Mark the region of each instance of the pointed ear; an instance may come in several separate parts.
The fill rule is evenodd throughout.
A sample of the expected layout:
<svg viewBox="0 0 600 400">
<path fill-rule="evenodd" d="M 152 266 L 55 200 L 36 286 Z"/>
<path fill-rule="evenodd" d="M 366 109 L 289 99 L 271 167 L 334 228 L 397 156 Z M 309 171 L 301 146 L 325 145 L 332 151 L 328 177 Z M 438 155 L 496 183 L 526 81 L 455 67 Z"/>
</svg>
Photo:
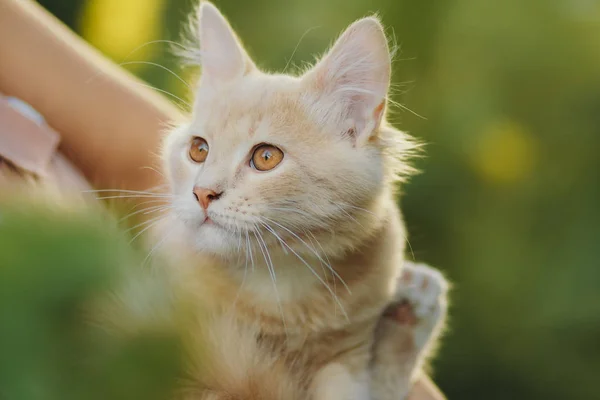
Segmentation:
<svg viewBox="0 0 600 400">
<path fill-rule="evenodd" d="M 384 112 L 386 97 L 389 88 L 391 71 L 391 59 L 386 37 L 378 19 L 374 17 L 367 17 L 353 23 L 340 37 L 331 49 L 304 78 L 312 91 L 317 93 L 316 107 L 321 108 L 326 114 L 326 118 L 335 118 L 337 123 L 346 135 L 353 137 L 357 141 L 366 141 L 376 132 Z"/>
<path fill-rule="evenodd" d="M 203 0 L 198 10 L 198 32 L 200 47 L 200 58 L 202 70 L 203 80 L 207 80 L 212 83 L 217 83 L 230 81 L 245 75 L 256 67 L 246 52 L 227 20 L 213 4 Z"/>
</svg>

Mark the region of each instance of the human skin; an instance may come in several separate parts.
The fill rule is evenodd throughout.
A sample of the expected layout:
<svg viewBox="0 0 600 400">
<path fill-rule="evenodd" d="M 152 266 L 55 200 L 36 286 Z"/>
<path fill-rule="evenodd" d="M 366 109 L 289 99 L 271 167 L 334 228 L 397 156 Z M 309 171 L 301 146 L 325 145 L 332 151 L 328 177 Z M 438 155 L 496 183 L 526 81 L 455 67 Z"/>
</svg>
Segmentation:
<svg viewBox="0 0 600 400">
<path fill-rule="evenodd" d="M 37 4 L 28 0 L 0 0 L 0 90 L 5 94 L 18 97 L 35 107 L 62 137 L 61 149 L 95 187 L 141 190 L 157 185 L 160 176 L 150 169 L 143 167 L 157 165 L 154 154 L 159 147 L 160 133 L 167 122 L 181 117 L 179 110 L 155 92 L 140 85 L 140 81 L 105 58 Z"/>
<path fill-rule="evenodd" d="M 61 151 L 77 166 L 96 189 L 117 189 L 144 190 L 162 183 L 160 174 L 148 167 L 157 165 L 156 155 L 161 141 L 161 133 L 169 122 L 183 117 L 178 109 L 159 94 L 141 85 L 139 80 L 109 61 L 36 3 L 28 0 L 0 0 L 0 92 L 17 97 L 29 103 L 43 115 L 51 126 L 61 134 Z M 428 377 L 423 376 L 415 385 L 409 400 L 441 400 L 445 398 Z"/>
</svg>

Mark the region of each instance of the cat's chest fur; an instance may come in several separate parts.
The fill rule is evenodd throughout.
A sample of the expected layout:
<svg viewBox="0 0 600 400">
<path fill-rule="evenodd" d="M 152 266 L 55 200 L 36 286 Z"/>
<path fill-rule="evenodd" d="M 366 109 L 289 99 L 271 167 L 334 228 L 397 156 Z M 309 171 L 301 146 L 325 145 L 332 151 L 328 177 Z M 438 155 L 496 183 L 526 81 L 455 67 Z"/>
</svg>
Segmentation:
<svg viewBox="0 0 600 400">
<path fill-rule="evenodd" d="M 302 260 L 290 254 L 279 256 L 274 250 L 270 260 L 275 270 L 270 272 L 266 265 L 259 264 L 233 272 L 225 262 L 217 261 L 198 266 L 194 279 L 205 302 L 224 313 L 230 313 L 240 320 L 250 325 L 258 325 L 261 331 L 268 335 L 293 334 L 308 336 L 318 333 L 340 331 L 379 316 L 394 291 L 396 278 L 403 262 L 404 242 L 404 226 L 397 211 L 394 207 L 377 230 L 364 239 L 362 243 L 338 258 L 328 258 L 329 266 L 324 266 L 315 258 L 311 259 L 305 256 Z"/>
<path fill-rule="evenodd" d="M 213 393 L 230 392 L 233 388 L 261 387 L 261 398 L 265 398 L 264 382 L 276 384 L 272 393 L 281 393 L 280 384 L 294 385 L 286 391 L 302 398 L 301 393 L 312 392 L 314 382 L 319 381 L 323 370 L 333 363 L 341 366 L 354 376 L 362 376 L 370 363 L 375 327 L 385 307 L 391 300 L 403 261 L 405 233 L 403 224 L 396 206 L 391 201 L 388 210 L 382 217 L 380 227 L 342 257 L 335 259 L 328 257 L 339 278 L 334 287 L 332 275 L 323 283 L 302 269 L 303 265 L 280 264 L 289 259 L 272 258 L 274 265 L 280 267 L 275 286 L 267 269 L 259 266 L 238 274 L 221 261 L 195 258 L 184 269 L 192 273 L 180 281 L 194 295 L 194 304 L 208 313 L 201 319 L 199 332 L 188 333 L 207 339 L 201 347 L 203 355 L 209 349 L 212 370 L 194 375 L 201 378 L 200 387 L 212 388 Z M 290 378 L 271 378 L 273 374 Z M 244 394 L 239 398 L 255 398 Z"/>
<path fill-rule="evenodd" d="M 211 304 L 215 318 L 232 319 L 254 333 L 258 345 L 288 360 L 289 364 L 300 368 L 309 374 L 335 359 L 358 354 L 368 355 L 376 323 L 395 289 L 393 285 L 403 260 L 402 253 L 403 224 L 396 214 L 382 225 L 380 230 L 354 251 L 331 263 L 338 276 L 337 282 L 333 282 L 334 275 L 324 276 L 322 280 L 314 278 L 312 273 L 278 274 L 275 287 L 267 270 L 244 271 L 246 276 L 234 279 L 227 267 L 218 263 L 200 267 L 196 279 L 203 304 Z M 291 271 L 303 265 L 288 266 L 286 271 Z"/>
</svg>

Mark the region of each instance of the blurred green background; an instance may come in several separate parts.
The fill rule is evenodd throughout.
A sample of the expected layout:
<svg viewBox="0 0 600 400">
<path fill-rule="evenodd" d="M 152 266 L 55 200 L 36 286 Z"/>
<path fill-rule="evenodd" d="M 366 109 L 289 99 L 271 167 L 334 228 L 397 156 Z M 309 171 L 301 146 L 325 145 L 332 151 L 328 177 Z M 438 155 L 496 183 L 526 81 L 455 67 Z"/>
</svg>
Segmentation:
<svg viewBox="0 0 600 400">
<path fill-rule="evenodd" d="M 148 274 L 140 274 L 141 257 L 128 243 L 126 236 L 101 213 L 85 214 L 65 207 L 61 212 L 51 201 L 52 207 L 36 207 L 31 201 L 18 201 L 13 203 L 0 202 L 0 400 L 164 400 L 168 398 L 181 375 L 184 356 L 179 326 L 161 318 L 161 311 L 171 307 L 165 299 L 166 288 L 162 281 L 146 279 Z"/>
<path fill-rule="evenodd" d="M 600 2 L 596 0 L 311 0 L 295 1 L 253 0 L 216 0 L 260 66 L 271 71 L 313 60 L 348 23 L 368 13 L 378 11 L 400 48 L 394 68 L 395 100 L 407 107 L 393 112 L 395 125 L 427 143 L 427 157 L 417 162 L 423 172 L 405 187 L 402 201 L 415 257 L 440 267 L 454 283 L 451 327 L 435 365 L 435 379 L 450 399 L 600 399 L 600 344 L 600 38 Z M 165 42 L 146 43 L 156 40 L 176 40 L 193 2 L 186 0 L 41 0 L 48 9 L 112 59 L 161 90 L 186 98 L 184 86 L 165 70 L 142 62 L 157 62 L 189 79 L 189 72 L 179 69 Z"/>
</svg>

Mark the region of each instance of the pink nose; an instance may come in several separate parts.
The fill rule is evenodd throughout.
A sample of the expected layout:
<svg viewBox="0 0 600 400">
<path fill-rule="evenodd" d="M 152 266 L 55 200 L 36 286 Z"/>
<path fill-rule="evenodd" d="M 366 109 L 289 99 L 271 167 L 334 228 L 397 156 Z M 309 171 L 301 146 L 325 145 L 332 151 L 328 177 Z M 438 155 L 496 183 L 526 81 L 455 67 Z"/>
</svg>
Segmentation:
<svg viewBox="0 0 600 400">
<path fill-rule="evenodd" d="M 213 190 L 206 188 L 198 187 L 194 187 L 193 192 L 196 199 L 203 209 L 206 210 L 211 202 L 219 198 L 222 192 L 218 193 Z"/>
</svg>

